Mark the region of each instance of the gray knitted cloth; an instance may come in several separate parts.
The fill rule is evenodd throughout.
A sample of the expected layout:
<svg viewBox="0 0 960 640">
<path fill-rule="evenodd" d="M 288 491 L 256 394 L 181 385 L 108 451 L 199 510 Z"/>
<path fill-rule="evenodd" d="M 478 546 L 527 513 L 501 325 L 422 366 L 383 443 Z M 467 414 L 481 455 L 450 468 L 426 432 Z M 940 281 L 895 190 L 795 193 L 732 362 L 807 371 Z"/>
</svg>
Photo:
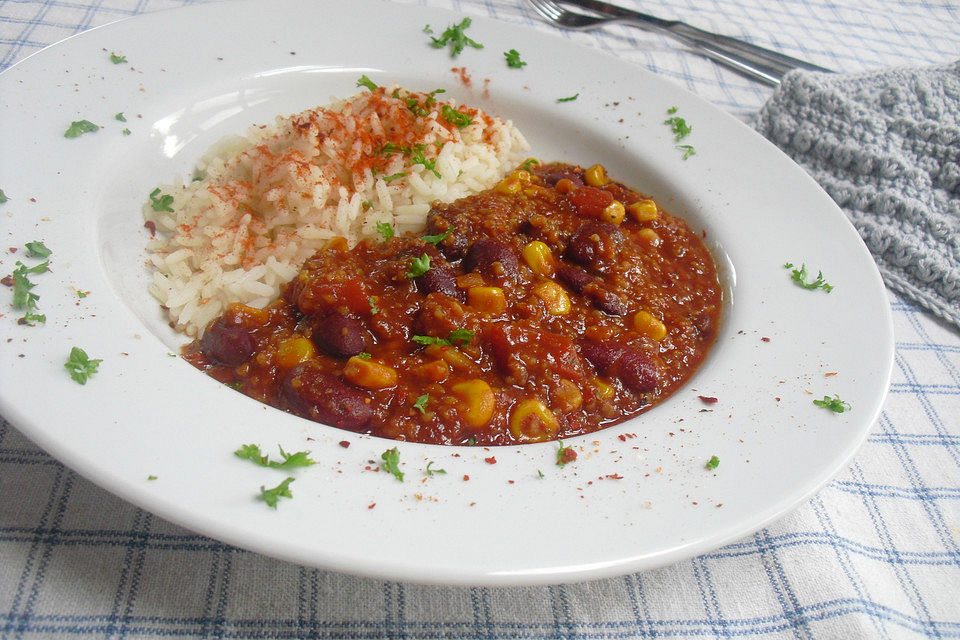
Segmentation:
<svg viewBox="0 0 960 640">
<path fill-rule="evenodd" d="M 872 253 L 887 285 L 960 329 L 960 62 L 949 65 L 922 69 L 898 69 L 854 75 L 790 72 L 757 117 L 755 127 L 809 172 L 846 213 Z"/>
</svg>

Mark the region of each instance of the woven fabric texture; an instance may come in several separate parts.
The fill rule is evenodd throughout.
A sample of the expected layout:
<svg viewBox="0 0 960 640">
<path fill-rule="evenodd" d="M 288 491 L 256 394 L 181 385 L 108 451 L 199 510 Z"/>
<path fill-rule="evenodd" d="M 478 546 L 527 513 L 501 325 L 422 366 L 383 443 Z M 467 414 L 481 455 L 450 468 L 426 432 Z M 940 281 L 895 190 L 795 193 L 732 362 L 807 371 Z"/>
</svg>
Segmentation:
<svg viewBox="0 0 960 640">
<path fill-rule="evenodd" d="M 756 638 L 764 640 L 914 640 L 960 636 L 960 333 L 890 289 L 897 352 L 890 393 L 866 443 L 849 468 L 797 511 L 733 544 L 670 567 L 587 583 L 525 588 L 480 588 L 432 586 L 368 579 L 297 566 L 229 546 L 179 527 L 114 497 L 57 462 L 0 417 L 0 640 L 285 638 L 605 640 L 643 638 Z M 741 38 L 844 73 L 837 82 L 856 76 L 869 94 L 891 67 L 948 65 L 960 51 L 960 9 L 955 3 L 932 0 L 615 0 L 619 4 Z M 614 55 L 663 76 L 744 120 L 751 119 L 774 92 L 695 55 L 662 36 L 620 25 L 593 32 L 562 32 L 540 21 L 523 0 L 416 0 L 422 4 L 521 25 Z M 0 70 L 47 45 L 112 20 L 191 4 L 191 0 L 0 0 Z M 795 85 L 826 80 L 801 74 L 788 79 L 779 100 Z M 935 195 L 917 190 L 917 202 L 934 202 Z M 818 90 L 841 92 L 817 83 Z"/>
<path fill-rule="evenodd" d="M 755 126 L 808 171 L 850 217 L 874 256 L 888 286 L 960 328 L 960 63 L 930 68 L 902 68 L 850 75 L 792 72 L 760 112 Z"/>
</svg>

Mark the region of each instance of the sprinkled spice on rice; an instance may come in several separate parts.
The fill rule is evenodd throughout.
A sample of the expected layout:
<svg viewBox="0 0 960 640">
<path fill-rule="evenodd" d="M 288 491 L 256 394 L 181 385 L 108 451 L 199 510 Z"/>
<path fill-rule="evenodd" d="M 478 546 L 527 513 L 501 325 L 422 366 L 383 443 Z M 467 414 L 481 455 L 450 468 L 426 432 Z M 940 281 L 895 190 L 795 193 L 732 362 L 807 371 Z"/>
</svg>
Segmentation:
<svg viewBox="0 0 960 640">
<path fill-rule="evenodd" d="M 277 297 L 282 285 L 294 277 L 305 260 L 335 237 L 345 237 L 352 247 L 361 237 L 375 235 L 378 222 L 393 225 L 398 233 L 422 228 L 433 201 L 449 202 L 491 187 L 524 158 L 529 146 L 516 127 L 479 109 L 441 100 L 442 90 L 426 93 L 376 86 L 363 77 L 370 89 L 345 100 L 278 119 L 275 126 L 254 126 L 246 137 L 235 136 L 220 142 L 199 161 L 195 181 L 160 186 L 143 208 L 148 227 L 156 229 L 156 236 L 148 242 L 149 261 L 155 270 L 150 292 L 161 302 L 174 328 L 190 336 L 201 336 L 206 326 L 234 301 L 261 308 Z"/>
</svg>

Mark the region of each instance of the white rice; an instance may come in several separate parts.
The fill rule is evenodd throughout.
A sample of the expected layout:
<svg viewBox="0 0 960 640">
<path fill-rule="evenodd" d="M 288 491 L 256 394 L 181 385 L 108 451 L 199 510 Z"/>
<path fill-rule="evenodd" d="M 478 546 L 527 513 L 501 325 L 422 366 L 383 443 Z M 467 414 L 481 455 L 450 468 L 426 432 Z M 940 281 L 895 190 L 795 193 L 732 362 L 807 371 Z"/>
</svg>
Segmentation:
<svg viewBox="0 0 960 640">
<path fill-rule="evenodd" d="M 493 186 L 522 161 L 530 146 L 512 123 L 450 101 L 434 101 L 436 96 L 393 88 L 362 92 L 348 99 L 278 119 L 274 127 L 254 126 L 246 137 L 233 136 L 219 142 L 199 161 L 195 181 L 162 185 L 144 207 L 145 218 L 156 227 L 156 236 L 148 242 L 149 263 L 155 269 L 150 291 L 165 309 L 173 327 L 189 336 L 201 336 L 206 326 L 235 302 L 262 308 L 277 298 L 283 285 L 294 277 L 305 260 L 334 237 L 345 237 L 352 247 L 360 238 L 376 234 L 377 223 L 390 223 L 398 233 L 422 228 L 433 201 L 450 202 Z M 471 115 L 472 123 L 459 130 L 441 115 L 444 104 Z M 414 116 L 407 101 L 413 97 L 426 113 Z M 157 211 L 164 196 L 172 196 L 171 211 Z M 412 162 L 418 150 L 433 169 Z"/>
</svg>

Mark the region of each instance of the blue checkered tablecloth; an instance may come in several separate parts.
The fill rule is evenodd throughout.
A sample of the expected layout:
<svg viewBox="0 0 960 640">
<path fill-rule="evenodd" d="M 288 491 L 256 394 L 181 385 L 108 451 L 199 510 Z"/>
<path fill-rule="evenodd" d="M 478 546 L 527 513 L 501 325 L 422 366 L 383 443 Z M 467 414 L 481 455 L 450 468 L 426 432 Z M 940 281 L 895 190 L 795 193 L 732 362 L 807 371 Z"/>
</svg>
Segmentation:
<svg viewBox="0 0 960 640">
<path fill-rule="evenodd" d="M 769 527 L 717 551 L 666 568 L 583 584 L 517 588 L 478 588 L 427 586 L 360 578 L 295 566 L 231 547 L 173 525 L 128 504 L 83 479 L 43 452 L 0 417 L 0 638 L 592 638 L 754 637 L 767 639 L 960 638 L 960 334 L 890 292 L 897 346 L 890 396 L 865 445 L 850 467 L 808 503 Z M 960 8 L 950 0 L 618 0 L 625 4 L 748 40 L 839 71 L 949 62 L 960 57 Z M 624 27 L 591 33 L 555 33 L 633 62 L 671 80 L 745 120 L 758 110 L 772 92 L 688 52 L 662 37 Z M 52 43 L 95 26 L 140 13 L 187 5 L 189 0 L 0 0 L 0 70 Z M 427 4 L 551 31 L 523 3 L 505 0 L 425 0 Z"/>
</svg>

